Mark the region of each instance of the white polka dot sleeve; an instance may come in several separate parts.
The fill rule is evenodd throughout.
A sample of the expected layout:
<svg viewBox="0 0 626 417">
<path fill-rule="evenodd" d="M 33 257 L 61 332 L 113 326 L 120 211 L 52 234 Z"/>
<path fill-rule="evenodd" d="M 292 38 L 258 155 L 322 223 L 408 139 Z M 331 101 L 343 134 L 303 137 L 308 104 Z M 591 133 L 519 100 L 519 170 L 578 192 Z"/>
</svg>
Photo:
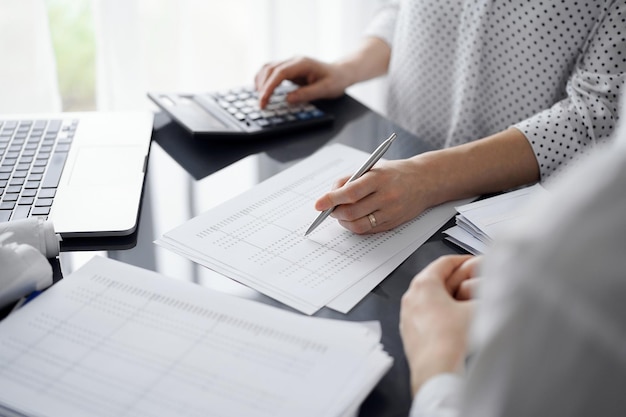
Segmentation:
<svg viewBox="0 0 626 417">
<path fill-rule="evenodd" d="M 532 146 L 538 161 L 542 180 L 548 178 L 551 174 L 595 145 L 606 140 L 612 133 L 618 118 L 618 105 L 620 93 L 626 84 L 626 1 L 602 2 L 605 9 L 602 17 L 591 32 L 572 74 L 568 81 L 566 90 L 567 96 L 550 108 L 514 125 L 524 133 Z"/>
<path fill-rule="evenodd" d="M 379 38 L 385 41 L 387 44 L 392 45 L 396 25 L 397 17 L 399 10 L 399 5 L 397 1 L 392 1 L 387 3 L 378 10 L 375 16 L 366 29 L 364 33 L 367 36 L 371 36 Z"/>
<path fill-rule="evenodd" d="M 386 114 L 393 121 L 436 149 L 458 145 L 489 136 L 515 125 L 526 135 L 538 161 L 542 180 L 546 179 L 563 165 L 610 136 L 616 123 L 619 90 L 624 89 L 626 66 L 626 0 L 599 0 L 582 2 L 533 0 L 504 1 L 494 0 L 398 0 L 383 7 L 365 33 L 385 40 L 392 48 L 387 79 L 388 84 Z"/>
</svg>

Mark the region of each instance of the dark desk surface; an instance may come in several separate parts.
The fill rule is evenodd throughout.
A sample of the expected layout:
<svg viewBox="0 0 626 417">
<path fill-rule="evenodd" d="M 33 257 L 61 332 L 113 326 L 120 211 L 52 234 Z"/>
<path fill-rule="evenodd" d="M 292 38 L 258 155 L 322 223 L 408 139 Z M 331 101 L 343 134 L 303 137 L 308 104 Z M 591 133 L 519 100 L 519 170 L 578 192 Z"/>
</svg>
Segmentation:
<svg viewBox="0 0 626 417">
<path fill-rule="evenodd" d="M 128 238 L 64 242 L 60 262 L 63 273 L 67 275 L 82 264 L 98 250 L 111 258 L 159 272 L 177 279 L 190 281 L 209 287 L 284 308 L 288 308 L 272 299 L 157 246 L 152 242 L 161 234 L 233 196 L 242 192 L 312 153 L 326 144 L 339 142 L 370 152 L 393 131 L 398 132 L 398 139 L 385 155 L 386 159 L 398 159 L 429 150 L 421 141 L 346 95 L 341 99 L 319 104 L 323 108 L 336 114 L 334 126 L 304 133 L 263 140 L 218 142 L 193 138 L 163 115 L 157 115 L 138 231 Z M 412 277 L 439 255 L 461 252 L 443 240 L 439 231 L 414 253 L 367 296 L 347 316 L 324 307 L 315 316 L 358 321 L 380 320 L 383 330 L 382 342 L 386 350 L 394 359 L 394 365 L 363 404 L 360 416 L 407 416 L 411 401 L 407 367 L 398 330 L 400 300 Z"/>
</svg>

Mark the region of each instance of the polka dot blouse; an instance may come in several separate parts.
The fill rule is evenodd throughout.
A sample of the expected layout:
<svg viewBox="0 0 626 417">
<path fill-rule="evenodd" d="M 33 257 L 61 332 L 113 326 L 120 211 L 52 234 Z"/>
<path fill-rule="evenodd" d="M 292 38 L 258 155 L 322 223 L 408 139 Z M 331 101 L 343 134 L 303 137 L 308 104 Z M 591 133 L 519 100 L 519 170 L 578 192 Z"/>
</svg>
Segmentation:
<svg viewBox="0 0 626 417">
<path fill-rule="evenodd" d="M 439 148 L 465 143 L 515 126 L 525 134 L 535 152 L 543 180 L 595 144 L 608 139 L 617 121 L 619 95 L 626 85 L 626 0 L 554 0 L 401 0 L 384 6 L 367 30 L 367 34 L 381 38 L 393 47 L 388 77 L 387 114 L 398 124 Z"/>
</svg>

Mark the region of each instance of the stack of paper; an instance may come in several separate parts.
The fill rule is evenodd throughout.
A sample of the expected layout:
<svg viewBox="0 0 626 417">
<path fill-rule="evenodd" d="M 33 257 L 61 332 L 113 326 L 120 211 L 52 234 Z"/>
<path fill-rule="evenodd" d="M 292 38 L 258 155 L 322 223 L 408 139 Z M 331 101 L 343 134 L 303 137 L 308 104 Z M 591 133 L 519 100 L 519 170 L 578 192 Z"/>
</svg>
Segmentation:
<svg viewBox="0 0 626 417">
<path fill-rule="evenodd" d="M 341 312 L 347 312 L 455 214 L 454 202 L 430 209 L 415 219 L 389 232 L 360 236 L 340 227 L 335 219 L 329 218 L 306 238 L 303 234 L 318 214 L 313 208 L 315 200 L 328 190 L 338 178 L 351 174 L 370 156 L 364 152 L 342 145 L 332 145 L 321 150 L 312 156 L 263 182 L 247 192 L 185 223 L 162 236 L 156 243 L 257 290 L 307 314 L 311 314 L 326 305 Z"/>
<path fill-rule="evenodd" d="M 535 185 L 456 207 L 458 213 L 455 226 L 443 232 L 448 236 L 445 238 L 471 253 L 476 255 L 484 253 L 496 237 L 504 230 L 519 221 L 528 211 L 528 203 L 536 194 L 546 192 L 540 185 Z"/>
<path fill-rule="evenodd" d="M 347 416 L 357 411 L 359 405 L 391 365 L 392 360 L 380 346 L 380 329 L 372 325 L 313 318 L 215 292 L 197 285 L 165 278 L 155 273 L 97 256 L 81 269 L 63 280 L 0 323 L 0 414 L 15 413 L 48 417 L 69 416 L 109 417 L 114 416 L 186 416 L 190 417 L 221 416 Z"/>
</svg>

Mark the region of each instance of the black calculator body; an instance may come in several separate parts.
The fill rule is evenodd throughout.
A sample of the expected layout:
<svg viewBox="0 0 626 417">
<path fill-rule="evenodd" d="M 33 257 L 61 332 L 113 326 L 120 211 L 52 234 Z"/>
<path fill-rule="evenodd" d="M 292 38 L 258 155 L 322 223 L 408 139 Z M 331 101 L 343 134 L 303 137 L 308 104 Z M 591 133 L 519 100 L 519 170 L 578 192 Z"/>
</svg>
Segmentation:
<svg viewBox="0 0 626 417">
<path fill-rule="evenodd" d="M 311 103 L 288 105 L 285 99 L 286 93 L 296 87 L 290 84 L 281 84 L 273 93 L 266 108 L 261 110 L 258 106 L 258 95 L 254 87 L 241 87 L 219 92 L 188 94 L 178 93 L 148 93 L 149 98 L 153 101 L 174 120 L 193 135 L 208 138 L 247 138 L 299 131 L 331 124 L 334 119 L 333 115 Z"/>
</svg>

